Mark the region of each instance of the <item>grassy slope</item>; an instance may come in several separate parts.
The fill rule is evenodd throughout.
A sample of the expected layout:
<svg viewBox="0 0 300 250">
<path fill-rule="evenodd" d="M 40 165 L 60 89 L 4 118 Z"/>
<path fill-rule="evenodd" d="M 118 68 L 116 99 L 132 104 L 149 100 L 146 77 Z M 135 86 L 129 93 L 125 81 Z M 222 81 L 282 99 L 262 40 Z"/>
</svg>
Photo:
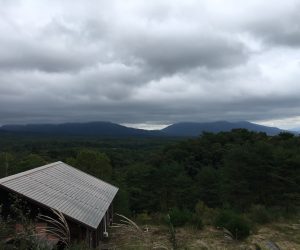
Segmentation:
<svg viewBox="0 0 300 250">
<path fill-rule="evenodd" d="M 205 227 L 203 230 L 197 231 L 189 227 L 181 228 L 177 229 L 176 237 L 177 239 L 179 249 L 205 249 L 210 250 L 252 249 L 256 249 L 254 244 L 258 244 L 263 249 L 267 249 L 266 245 L 268 241 L 273 241 L 283 250 L 300 250 L 300 221 L 297 223 L 274 223 L 258 227 L 246 241 L 236 241 L 225 239 L 222 231 L 209 226 Z M 108 243 L 113 245 L 118 249 L 122 249 L 126 250 L 131 249 L 153 249 L 159 245 L 162 247 L 157 249 L 172 249 L 169 239 L 168 227 L 163 226 L 149 226 L 149 232 L 144 232 L 142 235 L 139 233 L 127 228 L 116 228 L 112 230 L 111 240 Z"/>
</svg>

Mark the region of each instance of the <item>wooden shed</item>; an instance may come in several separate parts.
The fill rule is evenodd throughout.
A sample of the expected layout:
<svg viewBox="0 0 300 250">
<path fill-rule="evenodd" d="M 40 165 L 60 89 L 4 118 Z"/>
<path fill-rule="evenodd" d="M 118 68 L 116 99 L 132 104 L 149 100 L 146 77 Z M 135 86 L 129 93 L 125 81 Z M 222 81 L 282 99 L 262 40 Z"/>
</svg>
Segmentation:
<svg viewBox="0 0 300 250">
<path fill-rule="evenodd" d="M 78 241 L 85 240 L 90 247 L 97 247 L 102 239 L 108 236 L 107 229 L 108 225 L 112 223 L 113 217 L 113 209 L 112 202 L 118 190 L 118 188 L 110 184 L 59 161 L 54 163 L 43 166 L 17 174 L 0 179 L 0 187 L 1 193 L 8 193 L 18 194 L 27 201 L 31 206 L 45 210 L 53 209 L 62 213 L 65 217 L 69 226 L 71 234 L 71 240 L 76 240 Z"/>
</svg>

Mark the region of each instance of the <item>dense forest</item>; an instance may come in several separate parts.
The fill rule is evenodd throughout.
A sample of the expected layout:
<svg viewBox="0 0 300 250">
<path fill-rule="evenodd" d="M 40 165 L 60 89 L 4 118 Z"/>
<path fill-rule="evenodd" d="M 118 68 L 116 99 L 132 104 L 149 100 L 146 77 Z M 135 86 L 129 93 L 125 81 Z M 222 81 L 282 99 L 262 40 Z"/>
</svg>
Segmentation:
<svg viewBox="0 0 300 250">
<path fill-rule="evenodd" d="M 173 224 L 179 226 L 188 223 L 215 223 L 229 227 L 225 219 L 230 216 L 237 219 L 240 214 L 250 214 L 250 218 L 262 222 L 274 219 L 278 216 L 297 213 L 300 205 L 300 137 L 287 133 L 282 133 L 276 136 L 269 136 L 264 133 L 250 132 L 244 129 L 237 129 L 230 132 L 210 133 L 204 133 L 196 138 L 124 138 L 120 139 L 112 138 L 27 136 L 2 135 L 0 143 L 0 173 L 2 177 L 52 162 L 60 160 L 102 179 L 111 182 L 120 188 L 115 204 L 116 211 L 130 217 L 151 219 L 161 222 L 164 215 L 168 213 L 173 216 Z M 242 231 L 240 237 L 244 236 Z"/>
</svg>

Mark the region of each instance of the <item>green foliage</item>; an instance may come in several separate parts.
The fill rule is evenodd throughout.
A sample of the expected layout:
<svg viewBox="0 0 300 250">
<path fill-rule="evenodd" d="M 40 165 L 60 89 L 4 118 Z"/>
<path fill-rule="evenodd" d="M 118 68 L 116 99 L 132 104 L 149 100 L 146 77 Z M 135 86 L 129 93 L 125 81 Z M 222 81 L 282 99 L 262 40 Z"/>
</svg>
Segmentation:
<svg viewBox="0 0 300 250">
<path fill-rule="evenodd" d="M 215 222 L 215 226 L 227 229 L 233 236 L 236 240 L 244 239 L 245 238 L 249 236 L 251 227 L 250 224 L 245 218 L 238 214 L 230 210 L 221 210 L 217 217 L 216 218 Z"/>
<path fill-rule="evenodd" d="M 64 162 L 67 164 L 69 164 L 71 166 L 76 166 L 77 164 L 76 159 L 73 157 L 70 157 L 66 158 Z"/>
<path fill-rule="evenodd" d="M 195 215 L 199 218 L 201 218 L 202 223 L 209 225 L 212 225 L 215 219 L 216 215 L 216 209 L 211 208 L 207 207 L 205 203 L 204 202 L 200 200 L 201 201 L 198 201 L 195 207 Z"/>
<path fill-rule="evenodd" d="M 111 179 L 112 171 L 112 169 L 110 161 L 106 154 L 90 150 L 81 150 L 77 156 L 76 161 L 76 166 L 82 170 L 92 175 L 102 179 L 107 180 Z"/>
<path fill-rule="evenodd" d="M 39 155 L 35 154 L 30 154 L 23 158 L 18 165 L 18 171 L 24 171 L 37 167 L 44 165 L 47 163 L 44 159 L 44 158 Z"/>
<path fill-rule="evenodd" d="M 125 179 L 126 183 L 128 183 L 128 189 L 130 208 L 134 213 L 138 213 L 142 212 L 146 210 L 154 211 L 156 206 L 158 208 L 158 198 L 154 194 L 155 190 L 150 190 L 151 182 L 155 181 L 154 177 L 155 169 L 154 167 L 149 165 L 143 164 L 135 164 L 128 167 Z"/>
<path fill-rule="evenodd" d="M 265 224 L 270 222 L 272 218 L 270 212 L 264 207 L 266 206 L 260 205 L 254 205 L 250 208 L 249 215 L 250 219 L 256 223 L 261 224 Z"/>
<path fill-rule="evenodd" d="M 182 210 L 175 207 L 176 208 L 171 209 L 169 213 L 171 224 L 172 222 L 173 226 L 178 227 L 183 226 L 190 221 L 191 221 L 192 216 L 191 212 L 190 212 L 187 210 L 186 209 Z"/>
<path fill-rule="evenodd" d="M 214 207 L 220 205 L 219 188 L 219 180 L 218 171 L 214 168 L 211 166 L 203 166 L 199 171 L 196 177 L 199 198 L 208 205 L 212 207 Z"/>
<path fill-rule="evenodd" d="M 5 222 L 7 229 L 11 225 L 10 231 L 6 231 L 5 239 L 9 237 L 13 239 L 11 239 L 11 244 L 7 245 L 7 244 L 4 245 L 4 249 L 16 249 L 25 250 L 30 249 L 49 250 L 49 245 L 48 247 L 47 242 L 39 238 L 35 230 L 34 222 L 31 218 L 31 211 L 28 206 L 26 202 L 20 197 L 16 195 L 10 197 L 12 201 L 10 208 L 10 213 L 8 218 Z M 15 232 L 15 224 L 18 223 L 22 228 L 19 232 Z"/>
<path fill-rule="evenodd" d="M 115 198 L 114 203 L 114 210 L 118 213 L 122 214 L 126 216 L 129 216 L 130 214 L 129 203 L 128 194 L 125 188 L 120 188 Z"/>
<path fill-rule="evenodd" d="M 176 235 L 176 231 L 173 224 L 170 214 L 167 214 L 166 218 L 169 229 L 170 237 L 170 241 L 174 250 L 176 250 L 178 247 Z"/>
<path fill-rule="evenodd" d="M 145 212 L 137 214 L 136 219 L 136 220 L 138 223 L 143 225 L 148 224 L 152 221 L 152 219 L 147 212 Z"/>
<path fill-rule="evenodd" d="M 9 235 L 13 235 L 14 231 L 14 229 L 11 225 L 11 220 L 9 218 L 5 220 L 3 219 L 2 210 L 2 205 L 0 205 L 0 242 L 1 242 Z M 0 244 L 0 248 L 1 250 L 1 246 Z"/>
<path fill-rule="evenodd" d="M 0 176 L 1 178 L 9 175 L 12 173 L 11 167 L 13 166 L 15 160 L 13 155 L 9 153 L 5 152 L 1 153 L 0 151 Z"/>
<path fill-rule="evenodd" d="M 198 230 L 202 229 L 204 225 L 203 222 L 202 216 L 200 216 L 196 214 L 192 214 L 191 218 L 189 220 L 189 224 L 191 224 L 194 228 Z"/>
<path fill-rule="evenodd" d="M 30 231 L 31 223 L 30 217 L 31 211 L 28 206 L 27 202 L 18 195 L 15 195 L 11 194 L 9 198 L 11 203 L 10 208 L 9 214 L 13 219 L 14 217 L 15 222 L 17 222 L 25 226 L 25 227 L 28 226 Z"/>
<path fill-rule="evenodd" d="M 146 211 L 150 214 L 166 214 L 170 208 L 185 208 L 189 211 L 191 219 L 181 220 L 179 224 L 190 223 L 196 218 L 201 220 L 203 224 L 212 224 L 216 216 L 216 211 L 225 204 L 239 213 L 249 213 L 250 218 L 258 223 L 262 223 L 299 211 L 300 203 L 300 137 L 285 133 L 272 137 L 262 133 L 250 132 L 244 129 L 237 129 L 230 132 L 212 133 L 206 133 L 194 139 L 175 138 L 123 138 L 61 137 L 23 136 L 2 136 L 0 143 L 0 173 L 2 177 L 6 175 L 6 167 L 8 162 L 8 174 L 12 174 L 45 164 L 46 162 L 63 161 L 101 179 L 106 180 L 120 188 L 114 204 L 114 210 L 128 216 L 140 214 Z"/>
<path fill-rule="evenodd" d="M 198 201 L 195 207 L 195 211 L 198 216 L 203 216 L 209 209 L 204 202 L 200 200 L 201 201 Z"/>
</svg>

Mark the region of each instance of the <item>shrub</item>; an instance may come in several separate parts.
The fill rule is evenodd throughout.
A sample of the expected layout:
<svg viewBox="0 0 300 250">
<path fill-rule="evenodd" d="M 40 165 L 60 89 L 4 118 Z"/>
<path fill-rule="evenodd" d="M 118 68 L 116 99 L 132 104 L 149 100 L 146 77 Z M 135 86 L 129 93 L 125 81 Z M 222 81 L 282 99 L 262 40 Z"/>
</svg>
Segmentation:
<svg viewBox="0 0 300 250">
<path fill-rule="evenodd" d="M 201 201 L 198 201 L 195 207 L 195 211 L 197 215 L 202 216 L 206 213 L 207 213 L 207 212 L 209 209 L 204 202 L 200 200 Z"/>
<path fill-rule="evenodd" d="M 218 214 L 215 219 L 214 225 L 217 227 L 225 227 L 225 226 L 228 222 L 229 221 L 234 217 L 234 212 L 230 210 L 221 210 Z"/>
<path fill-rule="evenodd" d="M 236 239 L 243 239 L 249 236 L 250 232 L 250 225 L 243 217 L 239 216 L 236 216 L 230 220 L 227 226 L 228 230 L 233 234 Z"/>
<path fill-rule="evenodd" d="M 181 210 L 177 208 L 173 208 L 169 213 L 171 223 L 176 227 L 184 226 L 186 223 L 190 221 L 192 216 L 190 212 L 187 210 Z"/>
<path fill-rule="evenodd" d="M 253 205 L 250 210 L 250 212 L 249 216 L 251 220 L 259 224 L 265 224 L 270 222 L 271 220 L 271 216 L 269 211 L 262 205 Z"/>
<path fill-rule="evenodd" d="M 203 224 L 212 225 L 215 219 L 217 211 L 215 209 L 207 207 L 205 203 L 204 202 L 200 200 L 201 201 L 198 201 L 195 207 L 195 214 L 199 217 L 200 217 L 203 223 Z"/>
<path fill-rule="evenodd" d="M 148 224 L 151 222 L 151 217 L 149 216 L 147 212 L 142 212 L 144 213 L 139 213 L 136 218 L 136 220 L 138 223 L 143 225 Z"/>
<path fill-rule="evenodd" d="M 166 219 L 166 221 L 169 227 L 170 238 L 170 242 L 172 245 L 174 250 L 177 249 L 177 244 L 176 233 L 176 229 L 175 231 L 174 226 L 171 220 L 170 214 L 167 214 Z"/>
<path fill-rule="evenodd" d="M 199 230 L 203 228 L 203 222 L 201 217 L 196 214 L 193 214 L 191 218 L 189 223 L 193 226 L 195 227 L 195 229 Z"/>
<path fill-rule="evenodd" d="M 168 223 L 166 218 L 166 214 L 158 212 L 156 213 L 151 213 L 152 224 L 162 224 L 166 223 L 166 224 Z"/>
<path fill-rule="evenodd" d="M 220 212 L 216 218 L 215 222 L 215 226 L 225 228 L 229 231 L 230 231 L 236 240 L 238 240 L 246 238 L 250 233 L 250 228 L 251 228 L 250 224 L 245 218 L 238 214 L 230 210 L 224 210 Z"/>
</svg>

